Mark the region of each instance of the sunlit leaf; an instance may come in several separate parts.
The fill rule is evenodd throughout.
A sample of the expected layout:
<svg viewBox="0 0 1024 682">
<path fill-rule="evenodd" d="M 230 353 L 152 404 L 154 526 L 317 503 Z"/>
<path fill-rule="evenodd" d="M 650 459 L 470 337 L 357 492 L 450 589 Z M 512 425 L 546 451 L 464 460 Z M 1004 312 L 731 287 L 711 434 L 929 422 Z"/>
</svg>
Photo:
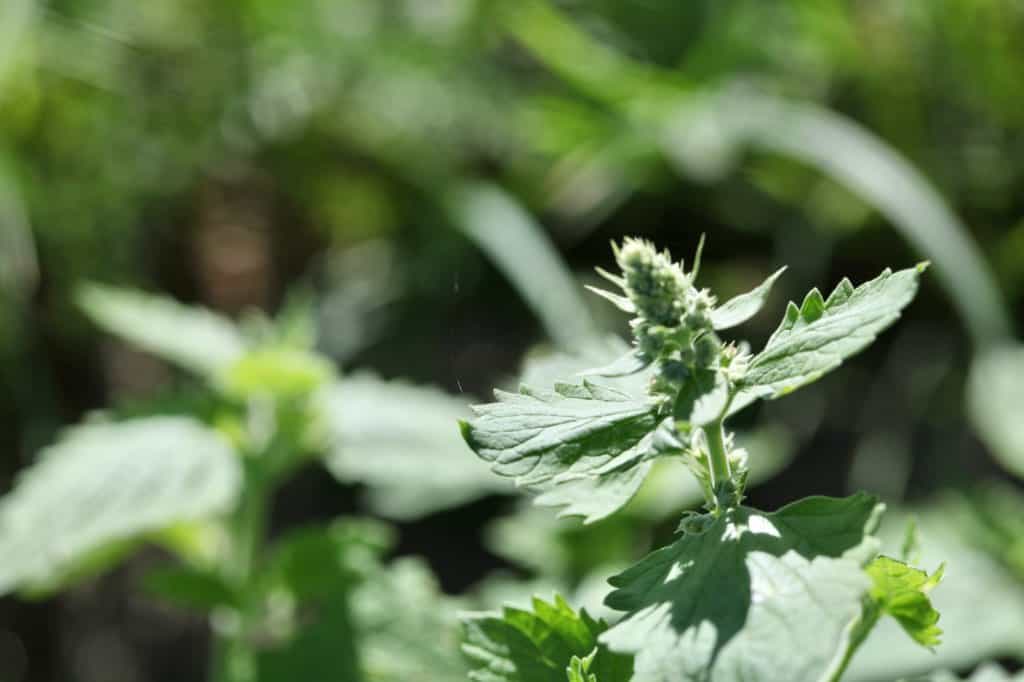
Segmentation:
<svg viewBox="0 0 1024 682">
<path fill-rule="evenodd" d="M 574 504 L 566 489 L 558 490 L 559 486 L 568 486 L 590 497 L 576 512 L 586 514 L 588 522 L 603 518 L 626 503 L 639 486 L 640 476 L 625 473 L 642 466 L 651 449 L 658 420 L 655 406 L 647 400 L 639 400 L 617 390 L 584 381 L 580 384 L 556 384 L 554 391 L 538 391 L 524 387 L 519 394 L 496 391 L 498 402 L 474 407 L 478 417 L 463 424 L 463 434 L 472 449 L 484 460 L 491 463 L 495 473 L 514 479 L 517 485 L 540 492 L 557 491 L 548 494 L 547 500 L 557 504 Z M 601 496 L 594 495 L 595 488 L 601 488 Z M 579 479 L 592 479 L 582 484 Z"/>
<path fill-rule="evenodd" d="M 612 653 L 598 644 L 598 636 L 608 628 L 606 623 L 592 619 L 584 609 L 577 614 L 564 599 L 556 595 L 552 604 L 535 597 L 529 610 L 506 606 L 500 613 L 473 614 L 464 618 L 465 639 L 462 649 L 475 666 L 469 677 L 476 682 L 565 682 L 575 660 L 579 660 L 575 667 L 581 676 L 585 669 L 588 675 L 579 679 L 589 682 L 593 675 L 600 682 L 628 682 L 632 679 L 633 667 L 632 657 Z"/>
<path fill-rule="evenodd" d="M 636 655 L 636 675 L 647 682 L 730 681 L 826 680 L 836 673 L 851 643 L 851 629 L 862 615 L 862 602 L 871 584 L 861 565 L 872 556 L 875 546 L 870 536 L 880 511 L 875 499 L 863 494 L 847 498 L 807 498 L 769 514 L 741 507 L 724 513 L 701 534 L 686 534 L 670 546 L 658 550 L 610 582 L 617 588 L 607 599 L 607 605 L 628 615 L 600 638 L 613 650 Z"/>
<path fill-rule="evenodd" d="M 86 425 L 71 430 L 60 442 L 41 453 L 39 461 L 21 475 L 15 488 L 0 503 L 0 594 L 22 586 L 31 588 L 59 580 L 65 573 L 74 570 L 76 562 L 109 545 L 145 535 L 180 522 L 204 518 L 224 512 L 231 507 L 241 483 L 239 462 L 229 445 L 216 434 L 189 418 L 156 417 L 119 423 Z"/>
<path fill-rule="evenodd" d="M 816 289 L 810 292 L 799 307 L 790 302 L 783 321 L 762 351 L 753 358 L 746 375 L 741 382 L 741 394 L 736 401 L 738 405 L 746 404 L 751 397 L 778 398 L 814 381 L 837 367 L 846 359 L 862 350 L 899 317 L 903 308 L 911 302 L 917 290 L 919 278 L 924 269 L 923 265 L 893 273 L 887 269 L 878 277 L 855 288 L 849 280 L 844 279 L 825 300 Z"/>
</svg>

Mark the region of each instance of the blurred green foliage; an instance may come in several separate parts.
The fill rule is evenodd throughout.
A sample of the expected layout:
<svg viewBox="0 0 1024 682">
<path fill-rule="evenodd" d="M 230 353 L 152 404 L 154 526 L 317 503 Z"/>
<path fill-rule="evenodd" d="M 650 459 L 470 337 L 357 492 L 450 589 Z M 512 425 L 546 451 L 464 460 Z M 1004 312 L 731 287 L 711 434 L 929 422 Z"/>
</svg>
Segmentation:
<svg viewBox="0 0 1024 682">
<path fill-rule="evenodd" d="M 1021 330 L 1024 282 L 1024 7 L 1014 0 L 939 0 L 927 3 L 598 0 L 346 0 L 240 0 L 225 3 L 107 0 L 0 1 L 0 477 L 5 481 L 64 425 L 113 396 L 126 413 L 149 413 L 151 390 L 179 377 L 109 342 L 98 343 L 73 301 L 83 278 L 163 290 L 233 315 L 251 307 L 277 310 L 294 284 L 320 293 L 321 347 L 343 363 L 477 393 L 514 372 L 525 349 L 546 336 L 557 343 L 558 320 L 578 330 L 611 329 L 614 324 L 584 307 L 556 255 L 580 270 L 600 262 L 608 238 L 639 232 L 674 246 L 713 231 L 706 277 L 726 294 L 744 291 L 765 277 L 772 263 L 793 262 L 777 300 L 844 274 L 871 276 L 885 264 L 932 258 L 947 293 L 929 290 L 905 327 L 836 382 L 763 415 L 789 447 L 774 460 L 800 462 L 760 495 L 775 502 L 826 484 L 837 493 L 852 485 L 885 491 L 894 503 L 1020 468 L 1019 408 L 988 390 L 984 376 L 998 376 L 999 396 L 1016 396 L 1019 345 L 979 356 L 968 397 L 975 427 L 966 422 L 964 383 L 973 351 Z M 626 522 L 582 530 L 552 523 L 551 531 L 523 539 L 518 515 L 494 533 L 531 541 L 519 563 L 557 562 L 549 579 L 565 591 L 579 583 L 596 545 L 606 566 L 642 555 L 649 538 L 671 532 L 658 494 L 643 492 L 645 505 Z M 962 532 L 947 542 L 956 548 L 966 536 L 987 538 L 979 564 L 1011 595 L 1020 570 L 995 547 L 1020 543 L 1017 527 L 978 511 L 987 532 Z M 743 103 L 782 104 L 854 137 L 829 138 L 799 125 L 783 131 Z M 984 655 L 1024 656 L 1009 617 Z M 209 411 L 206 398 L 178 389 L 165 398 L 163 411 Z M 948 619 L 957 611 L 941 590 L 957 591 L 957 558 L 949 551 L 950 573 L 935 599 Z M 370 490 L 375 511 L 408 490 Z M 84 658 L 71 656 L 66 665 L 89 679 Z M 972 664 L 969 653 L 940 661 L 952 667 Z M 479 576 L 451 569 L 459 586 Z M 960 630 L 943 622 L 950 647 Z M 902 236 L 884 228 L 903 217 Z M 239 384 L 276 379 L 245 374 Z M 475 533 L 482 518 L 460 518 Z"/>
</svg>

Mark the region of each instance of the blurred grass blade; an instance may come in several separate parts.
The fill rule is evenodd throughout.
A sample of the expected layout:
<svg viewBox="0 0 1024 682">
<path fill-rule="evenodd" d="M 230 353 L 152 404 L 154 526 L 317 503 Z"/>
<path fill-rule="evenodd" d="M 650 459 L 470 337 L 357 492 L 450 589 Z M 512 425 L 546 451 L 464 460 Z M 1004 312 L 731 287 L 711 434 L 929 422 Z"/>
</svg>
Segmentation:
<svg viewBox="0 0 1024 682">
<path fill-rule="evenodd" d="M 3 0 L 0 4 L 0 89 L 2 89 L 5 80 L 22 46 L 22 41 L 32 24 L 36 10 L 36 0 Z"/>
<path fill-rule="evenodd" d="M 698 145 L 688 136 L 716 129 L 727 148 L 744 143 L 794 158 L 812 166 L 842 184 L 884 215 L 920 253 L 932 261 L 937 273 L 977 345 L 982 346 L 1008 338 L 1012 326 L 993 276 L 964 223 L 955 215 L 932 184 L 902 156 L 874 134 L 848 118 L 813 104 L 789 102 L 774 96 L 737 89 L 725 89 L 706 98 L 705 106 L 668 123 L 666 152 L 687 167 L 687 154 Z"/>
<path fill-rule="evenodd" d="M 972 363 L 968 383 L 968 409 L 970 417 L 979 435 L 1005 469 L 1018 477 L 1024 478 L 1024 346 L 1013 345 L 988 350 L 977 355 Z"/>
<path fill-rule="evenodd" d="M 549 336 L 561 346 L 570 347 L 581 338 L 588 338 L 596 333 L 594 323 L 580 294 L 578 285 L 562 261 L 546 233 L 514 198 L 498 187 L 488 183 L 470 183 L 458 187 L 447 196 L 448 207 L 456 225 L 482 250 L 487 254 L 516 287 L 541 320 Z"/>
<path fill-rule="evenodd" d="M 206 376 L 215 375 L 239 359 L 245 351 L 244 341 L 236 326 L 228 319 L 203 308 L 187 306 L 169 298 L 141 292 L 89 283 L 78 290 L 78 301 L 85 313 L 100 327 L 124 340 L 187 370 Z"/>
<path fill-rule="evenodd" d="M 930 259 L 977 345 L 985 346 L 1009 337 L 1012 326 L 993 277 L 966 228 L 927 179 L 881 139 L 848 118 L 811 104 L 793 103 L 774 96 L 727 87 L 714 88 L 701 96 L 679 79 L 611 51 L 542 0 L 525 0 L 503 15 L 504 26 L 547 67 L 590 96 L 606 102 L 643 129 L 661 131 L 663 150 L 686 174 L 708 180 L 725 172 L 737 159 L 742 146 L 749 145 L 794 158 L 814 166 L 879 210 L 924 256 Z M 616 78 L 602 77 L 598 70 L 605 69 Z"/>
<path fill-rule="evenodd" d="M 63 440 L 41 453 L 39 462 L 22 474 L 14 490 L 0 501 L 0 594 L 19 588 L 51 590 L 88 561 L 91 573 L 106 566 L 95 558 L 102 556 L 115 561 L 122 553 L 105 549 L 180 522 L 195 520 L 224 512 L 231 506 L 241 485 L 240 464 L 230 447 L 216 434 L 190 418 L 156 417 L 111 424 L 91 424 L 72 429 Z"/>
<path fill-rule="evenodd" d="M 38 283 L 39 271 L 35 245 L 26 210 L 15 182 L 4 167 L 0 163 L 0 293 L 6 291 L 21 299 L 30 294 Z"/>
</svg>

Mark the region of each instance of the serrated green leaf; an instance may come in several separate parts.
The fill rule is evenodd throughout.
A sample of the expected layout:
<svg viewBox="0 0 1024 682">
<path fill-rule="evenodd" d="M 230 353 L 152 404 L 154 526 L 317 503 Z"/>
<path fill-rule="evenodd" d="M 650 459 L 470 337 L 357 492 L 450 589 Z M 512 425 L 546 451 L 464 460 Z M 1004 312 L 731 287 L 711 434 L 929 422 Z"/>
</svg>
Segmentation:
<svg viewBox="0 0 1024 682">
<path fill-rule="evenodd" d="M 930 596 L 933 605 L 942 614 L 943 644 L 933 650 L 925 649 L 906 636 L 894 619 L 882 619 L 857 654 L 843 679 L 852 682 L 883 682 L 922 675 L 937 669 L 967 670 L 982 660 L 1016 656 L 1024 647 L 1024 596 L 1018 578 L 994 556 L 976 546 L 975 525 L 969 521 L 968 510 L 955 497 L 948 497 L 913 510 L 922 538 L 922 562 L 929 565 L 948 560 L 949 569 L 941 587 Z M 888 514 L 881 533 L 887 552 L 897 552 L 903 539 L 906 516 L 890 518 Z M 1010 551 L 1011 544 L 1002 539 L 994 549 L 1000 552 Z"/>
<path fill-rule="evenodd" d="M 939 614 L 932 605 L 927 593 L 941 580 L 944 568 L 942 566 L 932 575 L 889 557 L 879 556 L 865 568 L 874 583 L 869 594 L 877 609 L 897 620 L 910 637 L 923 646 L 932 647 L 939 645 L 942 631 L 938 626 Z"/>
<path fill-rule="evenodd" d="M 603 518 L 625 504 L 639 485 L 639 481 L 623 473 L 641 465 L 650 450 L 658 420 L 654 403 L 634 399 L 620 391 L 588 382 L 581 384 L 557 384 L 554 391 L 544 392 L 524 387 L 519 395 L 497 391 L 498 402 L 475 407 L 477 418 L 463 424 L 463 434 L 470 447 L 500 475 L 514 478 L 517 485 L 548 496 L 547 500 L 574 506 L 568 491 L 549 492 L 561 485 L 592 491 L 597 487 L 603 487 L 600 505 L 586 503 L 587 522 Z M 592 479 L 590 484 L 581 484 L 580 479 Z"/>
<path fill-rule="evenodd" d="M 138 291 L 95 284 L 89 284 L 78 290 L 78 302 L 90 319 L 104 330 L 142 349 L 185 369 L 204 376 L 212 376 L 239 360 L 245 351 L 245 343 L 236 326 L 228 319 L 203 308 L 184 305 L 168 298 Z"/>
<path fill-rule="evenodd" d="M 593 660 L 593 655 L 585 658 L 581 658 L 577 656 L 573 657 L 567 670 L 568 682 L 599 682 L 596 675 L 589 673 L 589 668 Z"/>
<path fill-rule="evenodd" d="M 613 651 L 636 654 L 636 677 L 647 682 L 773 682 L 779 680 L 822 681 L 837 671 L 850 643 L 851 630 L 861 617 L 863 600 L 871 585 L 861 566 L 874 555 L 875 543 L 870 536 L 881 509 L 874 498 L 862 493 L 848 498 L 806 498 L 770 514 L 740 507 L 721 515 L 701 534 L 687 534 L 668 547 L 660 549 L 611 581 L 616 590 L 609 595 L 606 604 L 629 615 L 600 638 Z"/>
<path fill-rule="evenodd" d="M 766 301 L 775 282 L 787 268 L 782 267 L 765 280 L 762 284 L 749 292 L 736 296 L 713 310 L 711 314 L 711 321 L 714 329 L 721 331 L 737 326 L 748 320 L 758 313 Z"/>
<path fill-rule="evenodd" d="M 341 481 L 362 483 L 368 486 L 368 502 L 376 512 L 393 519 L 412 519 L 469 502 L 488 494 L 512 490 L 509 483 L 493 475 L 485 464 L 469 457 L 456 424 L 471 413 L 463 399 L 448 395 L 437 389 L 381 379 L 365 374 L 345 378 L 324 393 L 321 412 L 331 434 L 332 445 L 326 461 L 327 468 Z"/>
<path fill-rule="evenodd" d="M 60 442 L 41 453 L 39 461 L 21 475 L 15 488 L 0 503 L 0 595 L 18 587 L 31 587 L 59 580 L 79 562 L 112 543 L 127 541 L 180 522 L 209 517 L 230 509 L 242 483 L 238 457 L 221 437 L 190 418 L 156 417 L 116 423 L 87 425 L 72 429 Z"/>
<path fill-rule="evenodd" d="M 809 293 L 800 307 L 790 303 L 783 321 L 761 352 L 751 361 L 748 372 L 740 383 L 741 393 L 734 402 L 740 407 L 759 397 L 774 399 L 812 382 L 839 366 L 843 360 L 862 350 L 899 317 L 903 308 L 911 302 L 917 290 L 919 278 L 925 265 L 896 272 L 886 270 L 878 277 L 856 288 L 845 278 L 825 300 L 816 289 Z"/>
<path fill-rule="evenodd" d="M 598 645 L 598 636 L 608 628 L 604 622 L 592 619 L 584 610 L 578 614 L 557 594 L 552 604 L 535 597 L 530 611 L 506 606 L 501 613 L 470 614 L 464 617 L 465 640 L 462 649 L 475 667 L 469 677 L 476 682 L 564 682 L 574 659 L 591 659 L 585 671 L 602 682 L 629 682 L 633 672 L 632 657 L 615 654 Z"/>
</svg>

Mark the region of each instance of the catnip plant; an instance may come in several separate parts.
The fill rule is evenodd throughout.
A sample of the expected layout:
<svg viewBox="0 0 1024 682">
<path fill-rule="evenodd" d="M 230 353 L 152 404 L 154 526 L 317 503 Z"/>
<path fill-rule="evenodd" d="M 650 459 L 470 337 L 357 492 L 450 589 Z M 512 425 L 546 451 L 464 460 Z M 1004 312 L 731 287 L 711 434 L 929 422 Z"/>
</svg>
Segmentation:
<svg viewBox="0 0 1024 682">
<path fill-rule="evenodd" d="M 762 308 L 781 269 L 753 290 L 720 304 L 712 293 L 697 286 L 701 246 L 690 270 L 644 240 L 628 239 L 613 249 L 621 274 L 598 271 L 619 291 L 593 290 L 630 316 L 634 342 L 628 353 L 614 362 L 548 389 L 523 386 L 518 393 L 496 392 L 496 402 L 475 407 L 476 417 L 461 424 L 465 441 L 497 473 L 537 496 L 537 502 L 592 523 L 616 513 L 636 493 L 656 460 L 668 458 L 683 462 L 695 476 L 705 497 L 703 510 L 682 515 L 675 540 L 612 578 L 606 605 L 623 616 L 611 625 L 574 610 L 563 600 L 535 600 L 531 609 L 506 608 L 503 612 L 466 615 L 464 651 L 475 666 L 470 679 L 485 682 L 830 682 L 841 679 L 853 655 L 883 615 L 893 616 L 912 639 L 926 647 L 938 646 L 941 633 L 928 594 L 942 578 L 942 566 L 931 575 L 908 564 L 909 552 L 899 559 L 882 556 L 875 532 L 885 507 L 864 492 L 844 498 L 809 496 L 769 513 L 744 505 L 750 460 L 758 455 L 737 447 L 727 419 L 756 401 L 778 399 L 822 377 L 871 343 L 913 299 L 926 264 L 895 272 L 888 270 L 858 287 L 844 278 L 827 298 L 814 288 L 799 306 L 790 302 L 780 325 L 761 351 L 753 355 L 746 343 L 723 339 L 723 333 L 750 319 Z M 643 375 L 645 391 L 634 395 L 610 385 L 621 377 Z"/>
<path fill-rule="evenodd" d="M 410 557 L 385 561 L 395 539 L 391 526 L 370 518 L 348 517 L 270 532 L 274 496 L 301 468 L 321 463 L 343 483 L 360 483 L 369 491 L 368 505 L 385 517 L 410 520 L 501 489 L 485 467 L 462 467 L 462 444 L 452 424 L 466 411 L 462 401 L 440 391 L 361 374 L 341 375 L 333 362 L 315 349 L 316 332 L 308 305 L 289 305 L 276 320 L 254 315 L 239 324 L 211 311 L 142 292 L 90 285 L 81 289 L 80 303 L 90 319 L 106 331 L 184 370 L 193 380 L 157 400 L 101 411 L 66 432 L 21 473 L 13 489 L 0 499 L 0 593 L 40 599 L 98 575 L 145 546 L 157 546 L 172 559 L 147 573 L 139 589 L 171 606 L 208 615 L 214 640 L 209 676 L 213 682 L 275 682 L 298 679 L 349 682 L 446 682 L 465 677 L 465 664 L 457 648 L 457 601 L 442 594 L 426 563 Z"/>
</svg>

